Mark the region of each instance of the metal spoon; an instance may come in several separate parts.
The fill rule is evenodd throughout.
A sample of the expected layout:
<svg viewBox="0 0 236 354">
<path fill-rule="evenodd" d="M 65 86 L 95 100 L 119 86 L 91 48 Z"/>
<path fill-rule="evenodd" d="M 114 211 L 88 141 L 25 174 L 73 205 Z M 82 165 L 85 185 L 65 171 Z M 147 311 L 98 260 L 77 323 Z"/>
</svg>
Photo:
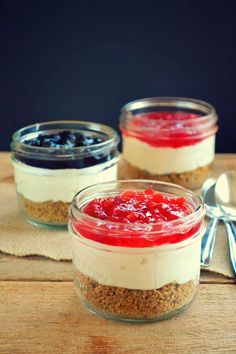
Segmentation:
<svg viewBox="0 0 236 354">
<path fill-rule="evenodd" d="M 217 227 L 220 218 L 222 218 L 223 214 L 220 209 L 216 206 L 215 193 L 215 180 L 212 178 L 208 178 L 204 183 L 202 187 L 201 193 L 205 206 L 207 215 L 211 220 L 202 240 L 201 251 L 201 267 L 208 267 L 211 263 L 214 246 Z"/>
<path fill-rule="evenodd" d="M 217 181 L 216 185 L 215 190 L 216 199 L 219 204 L 227 216 L 228 214 L 230 219 L 236 219 L 236 172 L 234 171 L 229 171 L 222 174 L 221 174 Z"/>
<path fill-rule="evenodd" d="M 225 214 L 223 220 L 225 224 L 227 232 L 228 241 L 231 263 L 233 272 L 236 278 L 236 230 L 232 221 L 236 221 L 236 172 L 232 171 L 222 173 L 216 183 L 215 188 L 215 193 L 216 199 L 221 209 Z"/>
</svg>

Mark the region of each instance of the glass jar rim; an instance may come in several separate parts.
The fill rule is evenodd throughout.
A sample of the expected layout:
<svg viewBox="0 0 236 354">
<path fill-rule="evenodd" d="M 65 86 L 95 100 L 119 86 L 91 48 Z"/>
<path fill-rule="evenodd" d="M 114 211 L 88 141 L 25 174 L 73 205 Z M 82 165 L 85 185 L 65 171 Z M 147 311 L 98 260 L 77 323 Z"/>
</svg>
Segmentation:
<svg viewBox="0 0 236 354">
<path fill-rule="evenodd" d="M 36 123 L 31 125 L 26 126 L 18 130 L 13 133 L 12 138 L 11 148 L 13 152 L 17 152 L 19 154 L 30 155 L 31 158 L 44 159 L 46 154 L 48 159 L 54 159 L 59 157 L 63 159 L 69 158 L 77 156 L 82 157 L 90 156 L 92 152 L 101 153 L 106 149 L 111 149 L 119 144 L 120 139 L 118 133 L 114 129 L 109 126 L 102 124 L 89 121 L 71 120 L 56 120 L 54 121 L 48 121 L 40 123 Z M 69 130 L 83 130 L 81 126 L 84 126 L 84 130 L 87 129 L 94 133 L 104 133 L 107 135 L 108 139 L 100 143 L 95 144 L 87 146 L 64 148 L 41 147 L 31 146 L 21 141 L 26 135 L 35 133 L 39 134 L 46 131 L 46 132 L 54 130 L 60 131 L 68 129 Z M 40 130 L 40 128 L 49 128 L 45 129 Z M 85 148 L 90 149 L 87 152 Z M 30 132 L 31 128 L 34 131 Z"/>
<path fill-rule="evenodd" d="M 202 225 L 201 229 L 191 237 L 176 243 L 164 243 L 159 245 L 140 247 L 127 246 L 113 245 L 108 244 L 99 242 L 85 237 L 77 233 L 74 229 L 70 220 L 67 228 L 72 236 L 73 237 L 88 246 L 107 251 L 112 252 L 122 253 L 127 252 L 135 252 L 135 254 L 153 253 L 154 249 L 158 249 L 158 252 L 161 251 L 165 252 L 171 250 L 187 247 L 196 241 L 200 237 L 201 239 L 204 234 L 206 229 L 205 225 Z"/>
<path fill-rule="evenodd" d="M 120 117 L 120 130 L 125 134 L 129 131 L 134 137 L 139 138 L 145 137 L 145 134 L 150 134 L 153 138 L 154 134 L 158 134 L 159 139 L 163 141 L 169 141 L 170 138 L 173 138 L 173 134 L 186 132 L 186 133 L 182 140 L 188 142 L 192 141 L 193 137 L 203 139 L 212 136 L 217 132 L 218 128 L 217 122 L 218 118 L 214 107 L 210 104 L 204 101 L 196 99 L 179 97 L 150 97 L 132 101 L 123 106 Z M 171 120 L 159 117 L 153 122 L 147 119 L 148 124 L 145 124 L 146 120 L 142 120 L 141 124 L 136 124 L 135 119 L 142 116 L 142 114 L 147 114 L 147 118 L 149 113 L 162 112 L 161 108 L 166 112 L 175 112 L 182 111 L 187 113 L 196 113 L 195 117 L 188 116 L 183 119 L 174 116 Z"/>
<path fill-rule="evenodd" d="M 159 226 L 164 225 L 168 228 L 175 228 L 182 225 L 192 224 L 194 220 L 195 224 L 202 219 L 205 213 L 205 208 L 203 203 L 200 197 L 190 190 L 184 188 L 179 185 L 167 182 L 147 180 L 137 179 L 129 180 L 119 180 L 107 182 L 100 183 L 89 186 L 79 191 L 73 198 L 71 206 L 69 210 L 70 218 L 77 221 L 79 218 L 83 218 L 88 221 L 95 223 L 99 223 L 98 229 L 108 224 L 115 228 L 114 230 L 120 228 L 126 228 L 127 231 L 132 229 L 133 231 L 142 232 L 146 231 L 150 234 L 158 232 L 154 229 Z M 87 202 L 99 197 L 99 194 L 94 197 L 82 202 L 78 206 L 77 202 L 78 197 L 89 191 L 99 186 L 100 188 L 104 186 L 108 186 L 112 184 L 124 184 L 122 183 L 143 184 L 158 185 L 164 187 L 174 188 L 186 193 L 197 205 L 195 210 L 191 213 L 186 216 L 174 220 L 168 221 L 161 221 L 154 223 L 143 224 L 127 223 L 123 223 L 106 220 L 99 219 L 84 213 L 81 209 Z M 135 189 L 135 187 L 129 189 Z M 100 193 L 100 197 L 103 195 Z"/>
<path fill-rule="evenodd" d="M 164 107 L 166 106 L 181 109 L 197 110 L 201 112 L 201 111 L 206 114 L 197 119 L 205 118 L 203 119 L 210 118 L 215 118 L 216 122 L 217 118 L 216 112 L 214 106 L 209 103 L 205 101 L 196 99 L 182 97 L 162 96 L 164 97 L 154 97 L 144 98 L 132 101 L 129 102 L 122 107 L 121 110 L 122 115 L 130 112 L 134 110 L 149 108 L 154 107 Z M 194 122 L 196 118 L 191 118 L 186 121 L 190 122 Z M 176 119 L 177 120 L 171 120 L 171 122 L 177 122 L 180 120 Z"/>
</svg>

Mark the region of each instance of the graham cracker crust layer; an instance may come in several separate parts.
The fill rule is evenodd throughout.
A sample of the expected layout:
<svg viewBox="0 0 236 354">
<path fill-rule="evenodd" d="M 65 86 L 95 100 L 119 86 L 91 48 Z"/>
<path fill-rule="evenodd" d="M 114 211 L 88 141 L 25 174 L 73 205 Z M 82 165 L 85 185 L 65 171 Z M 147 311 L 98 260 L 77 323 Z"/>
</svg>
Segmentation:
<svg viewBox="0 0 236 354">
<path fill-rule="evenodd" d="M 56 225 L 64 225 L 68 223 L 69 216 L 68 215 L 68 211 L 70 204 L 62 201 L 53 201 L 51 200 L 43 202 L 34 202 L 20 195 L 18 197 L 21 205 L 24 211 L 31 220 L 41 223 Z"/>
<path fill-rule="evenodd" d="M 197 285 L 195 281 L 191 280 L 184 284 L 170 283 L 158 289 L 150 290 L 134 290 L 112 286 L 102 285 L 78 271 L 75 272 L 75 283 L 79 285 L 79 292 L 84 302 L 101 312 L 115 318 L 132 319 L 157 319 L 160 317 L 167 316 L 173 312 L 175 312 L 190 303 L 197 291 Z"/>
</svg>

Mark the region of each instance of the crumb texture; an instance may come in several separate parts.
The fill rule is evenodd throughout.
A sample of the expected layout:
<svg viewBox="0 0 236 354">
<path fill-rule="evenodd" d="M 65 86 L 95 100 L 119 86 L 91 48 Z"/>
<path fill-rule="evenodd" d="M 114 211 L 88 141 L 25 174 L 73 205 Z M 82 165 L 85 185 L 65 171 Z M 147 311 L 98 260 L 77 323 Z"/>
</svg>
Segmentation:
<svg viewBox="0 0 236 354">
<path fill-rule="evenodd" d="M 30 220 L 42 223 L 61 225 L 67 224 L 69 218 L 68 211 L 70 204 L 65 202 L 59 201 L 55 202 L 51 200 L 43 202 L 34 202 L 22 196 L 19 196 L 19 200 L 20 204 L 26 215 Z"/>
<path fill-rule="evenodd" d="M 193 171 L 178 174 L 174 173 L 163 175 L 155 175 L 148 172 L 149 171 L 142 170 L 134 166 L 125 160 L 124 161 L 124 174 L 125 178 L 129 179 L 146 179 L 163 181 L 177 184 L 189 189 L 195 189 L 201 186 L 205 179 L 210 175 L 212 168 L 212 164 L 198 168 Z"/>
<path fill-rule="evenodd" d="M 197 281 L 191 280 L 184 284 L 170 283 L 158 289 L 150 290 L 136 290 L 112 286 L 108 286 L 100 284 L 94 280 L 77 271 L 75 275 L 75 281 L 76 285 L 79 284 L 79 292 L 83 300 L 95 309 L 115 318 L 132 319 L 158 319 L 159 317 L 166 316 L 180 309 L 191 302 L 197 290 Z"/>
</svg>

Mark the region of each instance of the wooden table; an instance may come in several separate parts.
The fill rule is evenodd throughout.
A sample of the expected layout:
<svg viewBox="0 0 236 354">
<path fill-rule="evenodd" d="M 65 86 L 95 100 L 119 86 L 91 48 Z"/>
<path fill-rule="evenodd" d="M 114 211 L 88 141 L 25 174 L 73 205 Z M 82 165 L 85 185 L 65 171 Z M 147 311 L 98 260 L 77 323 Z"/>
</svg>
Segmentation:
<svg viewBox="0 0 236 354">
<path fill-rule="evenodd" d="M 72 266 L 70 262 L 55 262 L 39 257 L 30 257 L 18 258 L 0 253 L 0 353 L 8 354 L 19 353 L 25 354 L 30 353 L 67 353 L 92 354 L 165 353 L 236 353 L 236 289 L 234 280 L 215 274 L 207 272 L 202 272 L 200 290 L 195 300 L 186 311 L 177 316 L 165 321 L 148 324 L 129 324 L 103 319 L 87 312 L 80 304 L 76 295 L 72 281 Z M 9 153 L 0 153 L 0 183 L 13 183 L 13 172 L 10 164 Z M 225 169 L 236 169 L 236 155 L 217 155 L 215 170 L 216 174 Z M 48 271 L 49 267 L 54 269 L 53 273 Z"/>
</svg>

